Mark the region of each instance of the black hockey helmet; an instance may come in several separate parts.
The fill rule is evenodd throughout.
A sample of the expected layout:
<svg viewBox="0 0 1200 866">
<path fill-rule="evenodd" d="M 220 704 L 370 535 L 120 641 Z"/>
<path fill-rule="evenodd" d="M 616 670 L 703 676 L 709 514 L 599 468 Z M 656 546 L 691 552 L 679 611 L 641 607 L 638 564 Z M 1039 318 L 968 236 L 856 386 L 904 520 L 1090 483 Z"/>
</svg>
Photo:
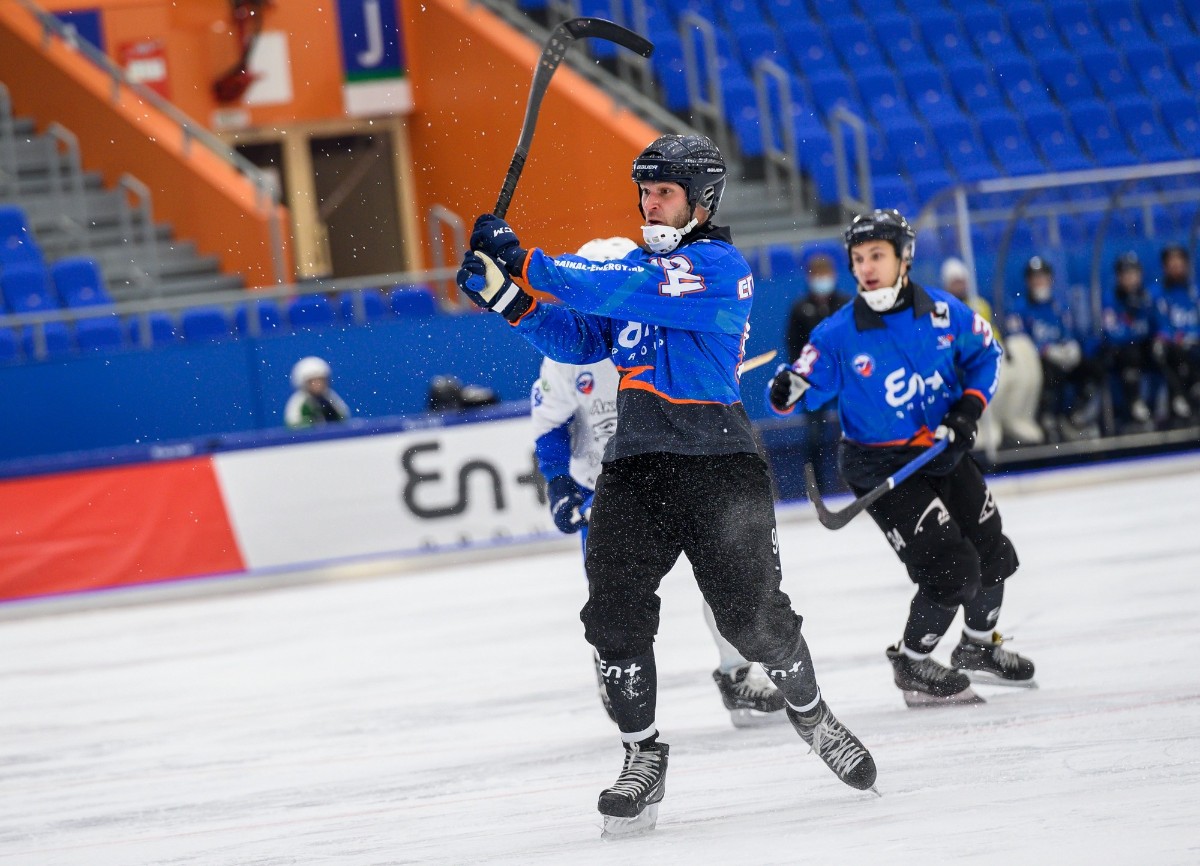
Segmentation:
<svg viewBox="0 0 1200 866">
<path fill-rule="evenodd" d="M 915 252 L 915 231 L 900 212 L 894 209 L 877 209 L 869 213 L 856 216 L 844 233 L 844 243 L 851 271 L 854 265 L 849 253 L 853 247 L 869 241 L 880 240 L 891 243 L 900 259 L 912 263 Z"/>
<path fill-rule="evenodd" d="M 687 135 L 669 134 L 660 137 L 646 147 L 632 165 L 632 179 L 636 182 L 671 182 L 679 184 L 685 191 L 689 206 L 694 210 L 698 205 L 708 210 L 710 218 L 715 215 L 725 188 L 727 170 L 724 158 L 715 144 L 707 136 L 692 134 Z"/>
<path fill-rule="evenodd" d="M 1050 263 L 1040 256 L 1033 256 L 1028 261 L 1024 269 L 1024 278 L 1027 280 L 1032 276 L 1040 273 L 1052 278 L 1054 271 Z"/>
<path fill-rule="evenodd" d="M 1128 251 L 1119 255 L 1114 262 L 1114 271 L 1118 276 L 1127 270 L 1136 270 L 1141 271 L 1142 267 L 1137 253 L 1133 251 Z"/>
</svg>

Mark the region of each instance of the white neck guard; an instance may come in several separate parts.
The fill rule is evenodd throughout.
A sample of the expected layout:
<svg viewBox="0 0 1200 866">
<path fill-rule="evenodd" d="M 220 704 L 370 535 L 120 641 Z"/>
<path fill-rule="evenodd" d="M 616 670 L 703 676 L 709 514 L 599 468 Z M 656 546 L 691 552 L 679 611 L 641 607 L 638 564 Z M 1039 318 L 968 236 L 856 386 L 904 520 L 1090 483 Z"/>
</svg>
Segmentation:
<svg viewBox="0 0 1200 866">
<path fill-rule="evenodd" d="M 642 226 L 643 237 L 647 247 L 655 253 L 668 253 L 674 251 L 685 236 L 697 226 L 697 219 L 693 217 L 681 230 L 668 225 L 646 225 Z"/>
<path fill-rule="evenodd" d="M 892 309 L 895 305 L 904 280 L 904 270 L 902 266 L 897 278 L 896 283 L 889 287 L 867 290 L 859 283 L 857 292 L 872 310 L 879 313 L 883 313 Z"/>
</svg>

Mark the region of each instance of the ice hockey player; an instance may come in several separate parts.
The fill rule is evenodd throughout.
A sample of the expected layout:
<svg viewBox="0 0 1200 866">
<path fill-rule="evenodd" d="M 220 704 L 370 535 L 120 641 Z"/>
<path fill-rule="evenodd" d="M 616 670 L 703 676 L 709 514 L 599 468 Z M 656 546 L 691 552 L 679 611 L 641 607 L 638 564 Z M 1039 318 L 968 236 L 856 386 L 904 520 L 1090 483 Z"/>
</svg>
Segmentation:
<svg viewBox="0 0 1200 866">
<path fill-rule="evenodd" d="M 816 410 L 836 398 L 843 431 L 838 460 L 844 480 L 860 495 L 877 486 L 939 438 L 949 439 L 948 449 L 925 469 L 878 500 L 869 510 L 917 586 L 901 641 L 885 651 L 907 703 L 978 702 L 971 680 L 1009 685 L 1032 686 L 1033 663 L 1002 647 L 997 627 L 1006 580 L 1019 566 L 1015 549 L 1002 530 L 1001 518 L 976 462 L 969 456 L 981 414 L 996 388 L 1000 351 L 986 322 L 947 292 L 925 289 L 909 279 L 916 233 L 896 210 L 877 210 L 854 218 L 844 236 L 851 271 L 859 285 L 856 300 L 820 324 L 794 364 L 780 368 L 769 389 L 769 403 L 776 412 L 787 415 L 797 407 Z M 946 668 L 931 655 L 962 605 L 966 626 Z"/>
<path fill-rule="evenodd" d="M 330 386 L 332 375 L 330 365 L 321 357 L 309 356 L 301 359 L 293 366 L 290 377 L 294 390 L 285 407 L 285 422 L 288 427 L 300 428 L 332 422 L 340 422 L 350 417 L 350 410 L 342 399 Z"/>
<path fill-rule="evenodd" d="M 557 529 L 567 534 L 579 532 L 585 551 L 589 512 L 606 445 L 616 429 L 619 374 L 609 357 L 591 364 L 566 364 L 545 357 L 531 395 L 531 412 L 536 440 L 535 449 L 540 471 L 547 480 L 549 504 Z M 703 614 L 718 649 L 719 665 L 712 675 L 734 726 L 745 727 L 783 719 L 784 697 L 756 664 L 748 661 L 719 632 L 711 608 L 703 601 Z M 597 238 L 582 246 L 576 255 L 592 261 L 620 260 L 638 247 L 626 237 Z M 594 654 L 601 701 L 611 718 L 613 714 L 600 669 L 599 656 Z"/>
<path fill-rule="evenodd" d="M 655 140 L 633 161 L 645 246 L 620 261 L 597 263 L 569 254 L 555 258 L 538 249 L 525 250 L 510 226 L 489 213 L 478 217 L 458 281 L 471 300 L 500 314 L 544 354 L 562 362 L 584 364 L 611 357 L 620 373 L 617 430 L 607 444 L 590 517 L 586 565 L 590 594 L 581 614 L 587 639 L 600 655 L 607 689 L 625 748 L 625 763 L 615 784 L 601 793 L 598 806 L 608 836 L 653 828 L 664 789 L 669 747 L 659 740 L 655 718 L 657 685 L 653 643 L 658 625 L 658 584 L 683 552 L 687 554 L 700 590 L 713 611 L 720 631 L 747 659 L 760 662 L 786 699 L 785 712 L 798 733 L 845 784 L 861 789 L 873 787 L 877 770 L 867 750 L 832 714 L 821 695 L 799 618 L 782 588 L 778 540 L 768 475 L 740 397 L 737 369 L 742 357 L 754 287 L 751 271 L 726 230 L 711 223 L 725 186 L 725 163 L 718 149 L 703 135 L 668 135 Z M 516 276 L 561 300 L 563 305 L 540 303 L 512 280 Z"/>
</svg>

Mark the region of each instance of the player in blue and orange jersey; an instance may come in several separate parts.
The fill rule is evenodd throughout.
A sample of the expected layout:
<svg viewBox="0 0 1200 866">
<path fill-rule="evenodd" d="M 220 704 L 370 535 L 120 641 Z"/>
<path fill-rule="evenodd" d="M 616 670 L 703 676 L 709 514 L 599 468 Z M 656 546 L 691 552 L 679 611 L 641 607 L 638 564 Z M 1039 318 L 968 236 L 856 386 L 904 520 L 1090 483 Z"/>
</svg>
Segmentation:
<svg viewBox="0 0 1200 866">
<path fill-rule="evenodd" d="M 1001 518 L 980 471 L 970 454 L 980 416 L 996 390 L 1001 350 L 985 320 L 947 292 L 920 287 L 908 277 L 915 248 L 915 232 L 896 210 L 878 210 L 855 218 L 845 233 L 845 246 L 858 287 L 856 299 L 820 324 L 793 365 L 781 367 L 769 389 L 771 409 L 783 415 L 799 406 L 813 411 L 836 399 L 843 432 L 838 462 L 844 479 L 859 495 L 875 487 L 940 438 L 949 439 L 949 447 L 922 471 L 879 499 L 869 510 L 917 585 L 902 641 L 887 650 L 897 684 L 910 704 L 979 700 L 970 687 L 971 678 L 1014 685 L 1032 684 L 1033 664 L 1002 647 L 996 627 L 1006 580 L 1019 565 L 1014 547 L 1002 531 Z M 962 606 L 965 612 L 965 630 L 947 669 L 930 655 Z"/>
<path fill-rule="evenodd" d="M 799 618 L 780 587 L 781 571 L 770 480 L 741 400 L 738 380 L 754 289 L 753 275 L 727 230 L 712 223 L 725 186 L 725 163 L 718 149 L 704 136 L 667 135 L 650 144 L 632 164 L 646 245 L 615 261 L 597 262 L 573 255 L 552 257 L 537 248 L 526 252 L 507 223 L 489 214 L 476 221 L 469 252 L 459 273 L 459 286 L 478 304 L 500 313 L 545 356 L 576 365 L 611 358 L 620 373 L 617 429 L 607 445 L 590 518 L 586 560 L 590 596 L 581 614 L 586 636 L 603 660 L 607 690 L 626 750 L 625 766 L 615 785 L 602 793 L 598 804 L 609 833 L 651 827 L 664 786 L 668 747 L 657 739 L 655 708 L 657 687 L 653 643 L 658 626 L 658 584 L 683 552 L 724 636 L 749 660 L 760 662 L 788 702 L 785 711 L 798 733 L 845 783 L 862 789 L 873 786 L 876 773 L 872 758 L 822 701 Z M 519 275 L 563 304 L 539 303 L 511 279 Z"/>
</svg>

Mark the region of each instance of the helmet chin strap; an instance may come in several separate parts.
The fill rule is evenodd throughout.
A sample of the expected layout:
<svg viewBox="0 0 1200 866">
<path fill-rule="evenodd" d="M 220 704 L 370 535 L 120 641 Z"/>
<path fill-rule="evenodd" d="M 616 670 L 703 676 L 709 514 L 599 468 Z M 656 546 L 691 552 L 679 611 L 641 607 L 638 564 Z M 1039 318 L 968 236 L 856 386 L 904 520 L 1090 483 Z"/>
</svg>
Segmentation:
<svg viewBox="0 0 1200 866">
<path fill-rule="evenodd" d="M 901 265 L 896 281 L 892 286 L 870 290 L 865 289 L 861 283 L 858 284 L 858 293 L 872 310 L 881 314 L 892 309 L 895 305 L 905 277 L 905 268 Z"/>
<path fill-rule="evenodd" d="M 669 253 L 676 249 L 684 237 L 698 225 L 695 215 L 681 230 L 668 225 L 642 225 L 643 238 L 647 247 L 655 253 Z"/>
</svg>

